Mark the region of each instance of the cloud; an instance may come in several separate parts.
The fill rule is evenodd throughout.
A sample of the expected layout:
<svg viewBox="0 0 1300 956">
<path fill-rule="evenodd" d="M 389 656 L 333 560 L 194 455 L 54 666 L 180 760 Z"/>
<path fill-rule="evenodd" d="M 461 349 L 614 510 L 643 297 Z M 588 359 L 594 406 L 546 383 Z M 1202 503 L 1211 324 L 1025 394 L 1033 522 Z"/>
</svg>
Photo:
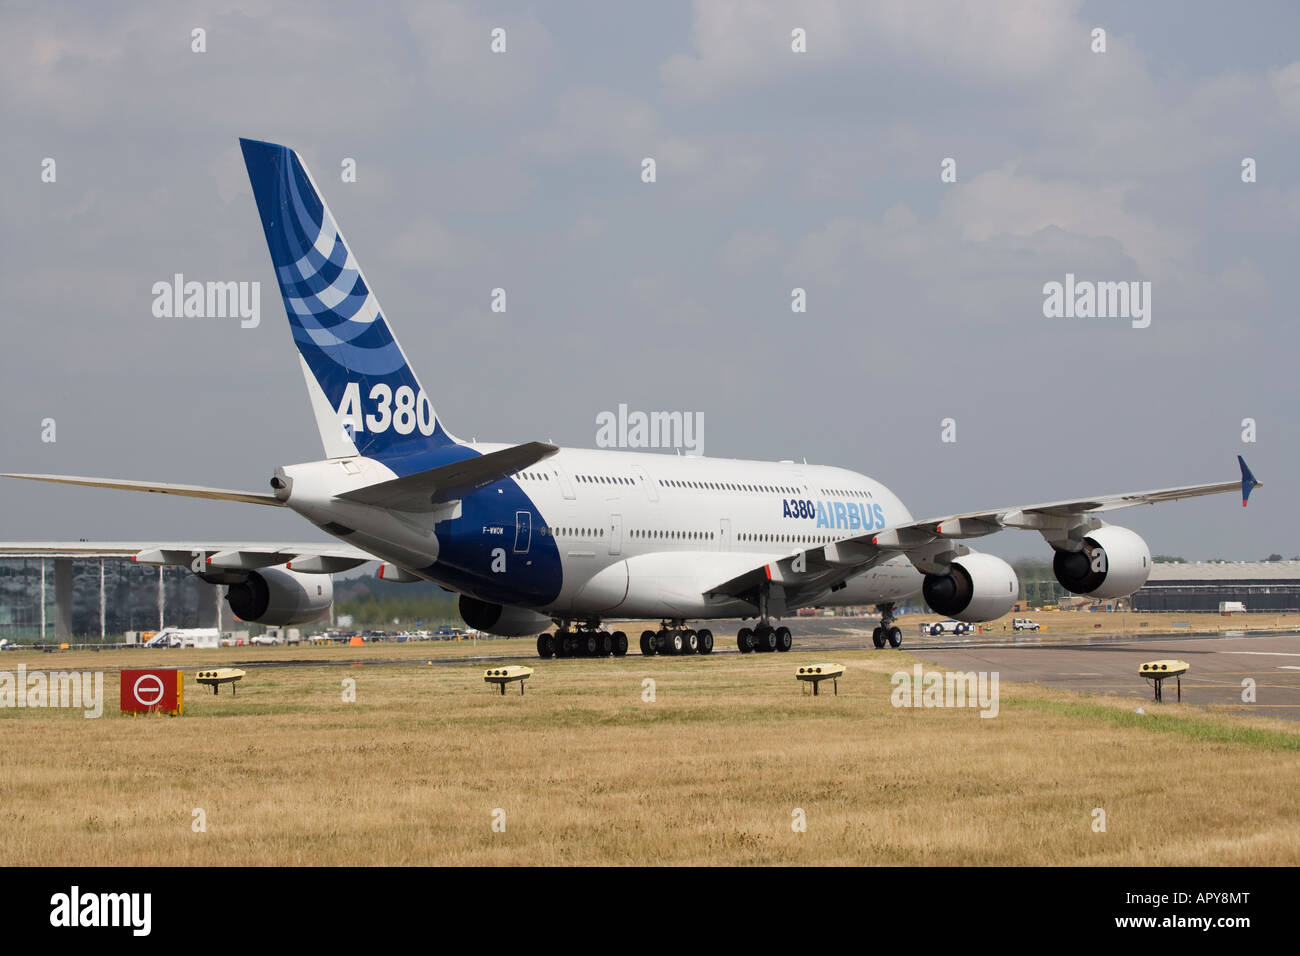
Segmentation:
<svg viewBox="0 0 1300 956">
<path fill-rule="evenodd" d="M 918 3 L 903 0 L 850 4 L 821 0 L 792 4 L 774 0 L 747 2 L 738 0 L 696 0 L 691 31 L 692 52 L 674 54 L 661 67 L 661 79 L 674 94 L 688 100 L 706 100 L 779 81 L 797 81 L 852 61 L 871 61 L 914 71 L 937 71 L 989 81 L 1025 83 L 1055 73 L 1072 50 L 1088 51 L 1088 29 L 1072 17 L 1080 2 L 1051 5 L 1024 0 L 978 5 L 949 0 Z M 806 30 L 808 53 L 791 52 L 791 30 L 797 26 Z"/>
<path fill-rule="evenodd" d="M 1271 70 L 1267 76 L 1281 111 L 1291 124 L 1300 124 L 1300 61 L 1295 61 L 1282 68 Z"/>
<path fill-rule="evenodd" d="M 1180 229 L 1159 225 L 1153 218 L 1134 213 L 1126 203 L 1137 186 L 1131 181 L 1092 186 L 1068 181 L 1051 181 L 1018 173 L 1012 164 L 977 175 L 970 182 L 948 190 L 942 213 L 967 241 L 981 242 L 999 236 L 1030 237 L 1052 226 L 1086 238 L 1108 238 L 1115 239 L 1148 278 L 1169 276 L 1175 261 L 1187 256 L 1192 242 Z"/>
</svg>

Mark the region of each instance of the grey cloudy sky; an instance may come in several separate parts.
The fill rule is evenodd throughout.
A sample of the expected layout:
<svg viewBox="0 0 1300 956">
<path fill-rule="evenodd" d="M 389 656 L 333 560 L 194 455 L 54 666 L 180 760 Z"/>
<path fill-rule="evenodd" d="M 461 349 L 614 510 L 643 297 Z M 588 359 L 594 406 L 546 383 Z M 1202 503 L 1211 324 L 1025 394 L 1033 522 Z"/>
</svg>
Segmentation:
<svg viewBox="0 0 1300 956">
<path fill-rule="evenodd" d="M 322 455 L 236 139 L 241 135 L 291 144 L 306 159 L 444 422 L 459 436 L 594 446 L 597 413 L 618 408 L 703 412 L 707 455 L 841 464 L 885 481 L 918 515 L 1232 478 L 1241 452 L 1266 484 L 1245 512 L 1230 495 L 1116 514 L 1158 552 L 1246 559 L 1300 551 L 1296 508 L 1296 271 L 1300 204 L 1300 7 L 1292 3 L 403 3 L 181 2 L 164 4 L 8 3 L 0 14 L 0 287 L 5 301 L 0 470 L 102 475 L 262 489 L 275 465 Z M 0 538 L 316 538 L 296 516 L 253 507 L 0 481 Z M 263 321 L 154 318 L 151 285 L 180 271 L 190 280 L 260 280 Z M 1152 282 L 1152 323 L 1043 317 L 1043 285 L 1069 272 L 1084 280 Z M 1007 532 L 980 545 L 1005 556 L 1048 553 L 1038 536 Z M 507 30 L 507 53 L 489 52 L 490 30 Z M 508 312 L 489 311 L 492 288 L 507 289 Z M 808 313 L 790 312 L 794 286 L 807 289 Z M 956 159 L 958 182 L 939 182 L 942 158 Z M 340 182 L 342 158 L 356 158 L 357 183 Z M 807 30 L 807 54 L 790 51 L 792 28 Z M 207 53 L 191 53 L 192 28 L 207 30 Z M 1107 52 L 1090 51 L 1092 28 L 1107 29 Z M 1258 182 L 1241 182 L 1242 158 L 1257 160 Z M 57 160 L 57 183 L 41 182 L 42 158 Z M 640 181 L 645 156 L 657 159 L 657 183 Z M 955 418 L 957 442 L 940 442 L 940 421 Z M 1241 443 L 1245 417 L 1257 421 L 1258 443 Z M 57 442 L 41 442 L 43 418 L 57 420 Z"/>
</svg>

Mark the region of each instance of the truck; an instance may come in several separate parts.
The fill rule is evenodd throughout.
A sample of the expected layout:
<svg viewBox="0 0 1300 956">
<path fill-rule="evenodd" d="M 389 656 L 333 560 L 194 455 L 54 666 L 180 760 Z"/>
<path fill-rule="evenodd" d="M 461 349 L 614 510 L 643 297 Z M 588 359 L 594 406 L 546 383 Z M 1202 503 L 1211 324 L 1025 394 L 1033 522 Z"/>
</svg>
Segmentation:
<svg viewBox="0 0 1300 956">
<path fill-rule="evenodd" d="M 1223 615 L 1230 615 L 1234 613 L 1246 613 L 1246 607 L 1243 601 L 1225 601 L 1219 603 L 1219 613 Z"/>
<path fill-rule="evenodd" d="M 215 628 L 188 628 L 164 627 L 142 646 L 152 648 L 215 648 L 219 646 L 219 630 Z"/>
<path fill-rule="evenodd" d="M 920 624 L 921 633 L 936 636 L 947 634 L 960 635 L 968 633 L 974 629 L 974 625 L 951 619 L 936 622 Z"/>
</svg>

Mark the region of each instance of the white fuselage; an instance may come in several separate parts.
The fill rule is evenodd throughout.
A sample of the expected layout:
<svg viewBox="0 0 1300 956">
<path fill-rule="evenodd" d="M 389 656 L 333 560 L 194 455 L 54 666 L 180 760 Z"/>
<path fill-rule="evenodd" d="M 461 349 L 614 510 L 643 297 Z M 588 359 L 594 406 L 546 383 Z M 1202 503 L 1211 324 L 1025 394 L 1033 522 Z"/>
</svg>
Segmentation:
<svg viewBox="0 0 1300 956">
<path fill-rule="evenodd" d="M 335 499 L 333 495 L 394 477 L 383 465 L 365 457 L 286 466 L 294 488 L 288 504 L 326 531 L 426 579 L 482 600 L 530 608 L 552 616 L 698 618 L 747 616 L 756 608 L 731 596 L 710 594 L 710 589 L 773 560 L 912 520 L 902 502 L 883 484 L 846 469 L 803 464 L 686 457 L 624 451 L 565 449 L 504 481 L 479 489 L 450 511 L 411 515 Z M 907 559 L 898 556 L 848 580 L 847 585 L 802 604 L 868 604 L 895 601 L 919 591 L 922 577 Z M 482 455 L 511 446 L 473 443 L 467 446 Z"/>
</svg>

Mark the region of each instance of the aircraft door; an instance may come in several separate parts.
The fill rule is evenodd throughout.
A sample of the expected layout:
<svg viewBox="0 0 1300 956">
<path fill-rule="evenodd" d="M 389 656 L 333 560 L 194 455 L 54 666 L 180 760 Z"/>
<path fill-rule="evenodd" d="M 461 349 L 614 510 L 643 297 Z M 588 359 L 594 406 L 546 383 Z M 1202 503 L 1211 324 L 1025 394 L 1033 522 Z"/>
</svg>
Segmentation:
<svg viewBox="0 0 1300 956">
<path fill-rule="evenodd" d="M 528 553 L 531 541 L 531 511 L 516 511 L 516 533 L 514 545 L 514 553 Z"/>
<path fill-rule="evenodd" d="M 556 466 L 553 470 L 556 477 L 559 483 L 563 497 L 567 500 L 574 500 L 576 496 L 573 485 L 568 475 L 564 470 Z"/>
<path fill-rule="evenodd" d="M 611 556 L 621 554 L 622 525 L 622 516 L 617 514 L 610 516 L 610 530 L 608 552 Z"/>
<path fill-rule="evenodd" d="M 720 551 L 727 552 L 731 550 L 731 519 L 727 518 L 720 519 L 719 548 Z"/>
<path fill-rule="evenodd" d="M 648 474 L 645 469 L 640 466 L 633 466 L 631 470 L 637 475 L 650 501 L 657 501 L 659 500 L 656 488 L 654 482 Z"/>
</svg>

